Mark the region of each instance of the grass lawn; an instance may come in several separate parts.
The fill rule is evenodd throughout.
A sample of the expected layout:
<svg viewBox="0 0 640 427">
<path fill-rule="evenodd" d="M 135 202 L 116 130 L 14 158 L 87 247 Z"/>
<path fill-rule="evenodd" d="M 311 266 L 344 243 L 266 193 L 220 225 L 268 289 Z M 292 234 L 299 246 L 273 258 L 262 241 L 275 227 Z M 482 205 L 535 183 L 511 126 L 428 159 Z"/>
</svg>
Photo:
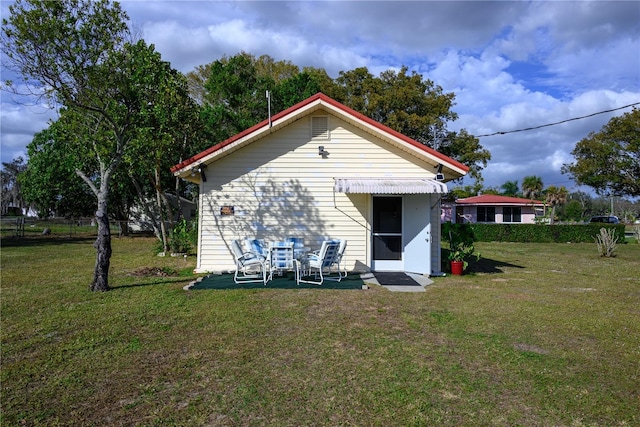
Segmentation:
<svg viewBox="0 0 640 427">
<path fill-rule="evenodd" d="M 437 278 L 425 293 L 395 293 L 374 285 L 370 290 L 338 289 L 209 289 L 185 291 L 195 259 L 154 257 L 152 238 L 114 238 L 109 293 L 88 292 L 95 255 L 92 238 L 35 238 L 20 240 L 3 238 L 1 254 L 1 426 L 335 426 L 339 425 L 382 426 L 538 425 L 543 426 L 640 426 L 640 244 L 619 245 L 617 258 L 598 258 L 595 244 L 544 244 L 478 243 L 483 259 L 472 266 L 473 274 Z"/>
</svg>

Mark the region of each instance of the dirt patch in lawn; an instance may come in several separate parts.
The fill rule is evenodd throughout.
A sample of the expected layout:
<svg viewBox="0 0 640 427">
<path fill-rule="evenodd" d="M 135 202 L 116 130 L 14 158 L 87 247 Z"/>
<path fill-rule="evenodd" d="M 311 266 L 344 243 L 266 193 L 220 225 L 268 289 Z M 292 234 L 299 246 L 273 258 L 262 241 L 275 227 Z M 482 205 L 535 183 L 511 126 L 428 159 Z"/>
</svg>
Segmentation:
<svg viewBox="0 0 640 427">
<path fill-rule="evenodd" d="M 140 277 L 174 277 L 179 275 L 177 271 L 170 268 L 164 267 L 143 267 L 128 274 L 129 276 Z"/>
</svg>

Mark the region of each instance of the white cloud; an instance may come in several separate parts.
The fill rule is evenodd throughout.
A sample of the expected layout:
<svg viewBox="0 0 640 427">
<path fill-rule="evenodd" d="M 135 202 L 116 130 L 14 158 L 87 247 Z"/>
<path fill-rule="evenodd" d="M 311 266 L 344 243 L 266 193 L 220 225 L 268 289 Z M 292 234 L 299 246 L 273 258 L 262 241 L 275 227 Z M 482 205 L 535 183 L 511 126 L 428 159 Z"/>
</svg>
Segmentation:
<svg viewBox="0 0 640 427">
<path fill-rule="evenodd" d="M 2 162 L 10 162 L 11 160 L 20 156 L 26 159 L 27 155 L 26 146 L 32 141 L 35 134 L 48 127 L 49 120 L 56 118 L 56 113 L 45 105 L 34 105 L 26 106 L 22 104 L 15 104 L 8 102 L 3 99 L 0 108 L 0 126 L 2 130 L 0 137 L 0 143 L 2 155 Z"/>
</svg>

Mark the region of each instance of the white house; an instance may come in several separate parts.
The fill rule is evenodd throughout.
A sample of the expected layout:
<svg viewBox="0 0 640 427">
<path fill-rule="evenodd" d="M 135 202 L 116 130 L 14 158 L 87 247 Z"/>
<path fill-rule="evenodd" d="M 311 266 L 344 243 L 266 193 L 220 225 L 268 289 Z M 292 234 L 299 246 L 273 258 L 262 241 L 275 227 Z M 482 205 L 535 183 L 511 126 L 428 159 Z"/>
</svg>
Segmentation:
<svg viewBox="0 0 640 427">
<path fill-rule="evenodd" d="M 402 271 L 431 274 L 440 272 L 440 196 L 448 191 L 445 182 L 466 175 L 468 167 L 369 118 L 322 94 L 316 95 L 196 155 L 172 168 L 173 174 L 200 184 L 200 205 L 197 272 L 233 270 L 235 266 L 230 246 L 231 240 L 250 237 L 271 240 L 281 240 L 288 237 L 302 237 L 307 248 L 317 249 L 325 238 L 339 238 L 348 240 L 345 256 L 348 269 L 358 271 Z"/>
<path fill-rule="evenodd" d="M 545 204 L 539 201 L 521 198 L 498 195 L 487 194 L 467 198 L 459 199 L 455 202 L 455 213 L 451 216 L 456 218 L 457 222 L 484 223 L 534 223 L 536 217 L 543 217 L 545 210 Z"/>
</svg>

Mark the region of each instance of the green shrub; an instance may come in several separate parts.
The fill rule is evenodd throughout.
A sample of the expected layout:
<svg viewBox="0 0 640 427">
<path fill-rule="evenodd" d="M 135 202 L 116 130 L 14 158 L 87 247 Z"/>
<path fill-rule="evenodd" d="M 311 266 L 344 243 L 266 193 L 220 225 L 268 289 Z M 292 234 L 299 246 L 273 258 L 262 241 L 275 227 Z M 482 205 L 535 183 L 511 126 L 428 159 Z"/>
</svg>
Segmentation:
<svg viewBox="0 0 640 427">
<path fill-rule="evenodd" d="M 189 222 L 182 218 L 174 227 L 171 234 L 169 246 L 173 253 L 189 253 L 197 244 L 197 224 L 196 220 Z"/>
<path fill-rule="evenodd" d="M 555 224 L 551 225 L 545 224 L 487 224 L 475 223 L 470 225 L 477 241 L 485 241 L 533 243 L 562 243 L 569 242 L 578 243 L 593 242 L 595 237 L 599 235 L 603 224 L 599 223 L 590 224 Z M 605 227 L 614 230 L 615 237 L 620 241 L 624 241 L 625 232 L 625 228 L 623 224 L 613 225 L 606 224 Z M 443 240 L 445 238 L 443 228 Z"/>
<path fill-rule="evenodd" d="M 599 255 L 602 257 L 615 257 L 616 255 L 617 242 L 618 240 L 615 236 L 614 230 L 610 228 L 600 227 L 600 233 L 595 239 Z"/>
</svg>

